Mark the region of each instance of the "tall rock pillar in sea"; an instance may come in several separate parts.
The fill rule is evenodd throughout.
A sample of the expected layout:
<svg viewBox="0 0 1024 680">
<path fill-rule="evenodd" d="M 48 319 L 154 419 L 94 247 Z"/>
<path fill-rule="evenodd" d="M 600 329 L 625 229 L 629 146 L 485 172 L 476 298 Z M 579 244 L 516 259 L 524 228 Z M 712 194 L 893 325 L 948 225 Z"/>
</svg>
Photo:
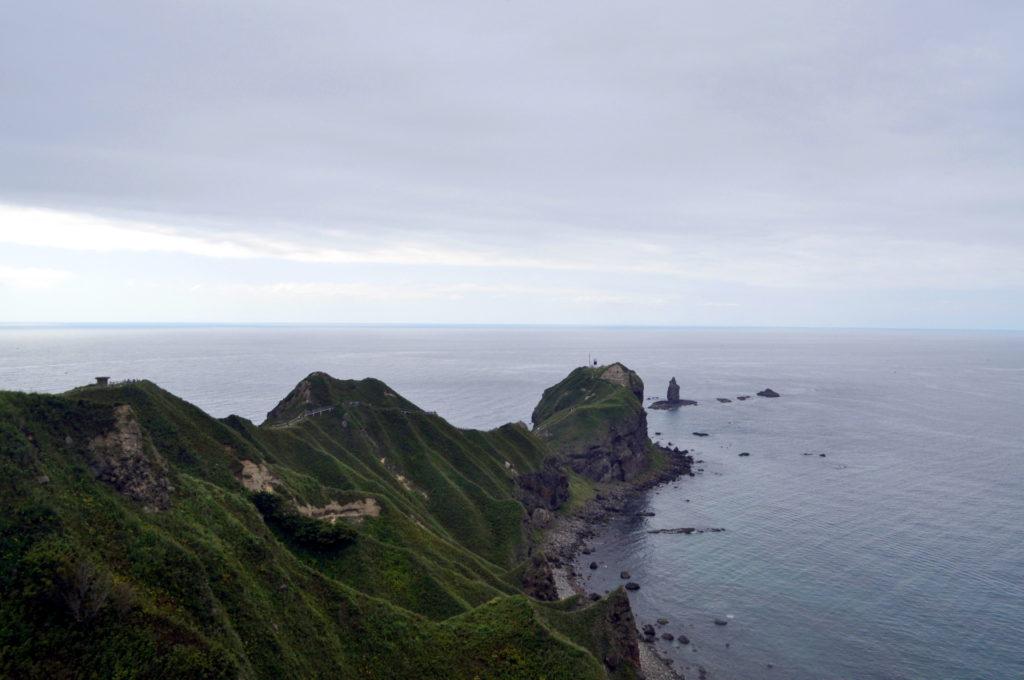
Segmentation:
<svg viewBox="0 0 1024 680">
<path fill-rule="evenodd" d="M 680 401 L 680 389 L 674 377 L 672 377 L 669 383 L 667 393 L 667 401 L 671 403 L 675 403 Z"/>
</svg>

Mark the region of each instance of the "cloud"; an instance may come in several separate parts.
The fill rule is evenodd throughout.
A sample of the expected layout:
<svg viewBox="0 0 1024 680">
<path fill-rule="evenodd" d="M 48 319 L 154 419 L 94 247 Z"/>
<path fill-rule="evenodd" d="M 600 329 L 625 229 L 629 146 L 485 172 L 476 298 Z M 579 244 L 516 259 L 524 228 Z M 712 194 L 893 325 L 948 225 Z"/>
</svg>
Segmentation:
<svg viewBox="0 0 1024 680">
<path fill-rule="evenodd" d="M 632 296 L 607 290 L 540 286 L 485 284 L 477 283 L 435 284 L 416 282 L 384 284 L 359 282 L 347 283 L 325 282 L 277 282 L 258 284 L 228 284 L 208 286 L 194 285 L 189 291 L 205 295 L 210 293 L 254 299 L 276 298 L 280 300 L 305 298 L 321 300 L 336 298 L 352 300 L 386 302 L 441 301 L 454 302 L 471 298 L 499 300 L 521 299 L 525 297 L 542 298 L 546 300 L 592 305 L 626 305 L 659 306 L 665 304 L 666 298 L 657 296 Z"/>
<path fill-rule="evenodd" d="M 151 223 L 103 218 L 85 214 L 0 204 L 0 242 L 16 245 L 91 252 L 138 252 L 180 254 L 209 258 L 234 259 L 253 259 L 262 258 L 314 264 L 374 264 L 489 268 L 495 267 L 552 270 L 594 270 L 611 268 L 616 271 L 640 271 L 641 265 L 568 256 L 550 257 L 512 254 L 482 247 L 463 249 L 439 246 L 428 242 L 390 241 L 383 243 L 361 236 L 354 237 L 353 247 L 341 248 L 331 245 L 330 241 L 349 236 L 344 232 L 324 232 L 317 235 L 306 235 L 306 243 L 266 237 L 256 234 L 222 229 L 215 237 L 197 234 L 195 230 L 174 229 Z"/>
<path fill-rule="evenodd" d="M 24 289 L 48 289 L 60 286 L 72 276 L 70 272 L 61 270 L 33 267 L 17 267 L 0 265 L 0 287 L 10 287 Z"/>
<path fill-rule="evenodd" d="M 502 269 L 560 273 L 566 275 L 611 274 L 650 278 L 653 287 L 659 280 L 680 283 L 712 283 L 777 289 L 866 290 L 893 288 L 927 288 L 977 290 L 1024 285 L 1024 244 L 993 245 L 982 242 L 958 242 L 941 239 L 917 239 L 865 230 L 858 234 L 805 233 L 796 229 L 780 229 L 767 234 L 740 238 L 710 233 L 663 234 L 653 239 L 640 232 L 632 236 L 581 232 L 562 227 L 571 236 L 553 240 L 536 249 L 530 241 L 497 241 L 487 233 L 463 239 L 459 246 L 441 245 L 442 234 L 430 233 L 416 241 L 387 231 L 361 233 L 339 230 L 298 233 L 299 241 L 219 227 L 209 236 L 196 229 L 173 228 L 151 223 L 0 204 L 0 243 L 85 252 L 173 254 L 224 260 L 268 260 L 314 265 L 374 265 L 468 269 L 484 272 Z M 320 291 L 328 295 L 358 294 L 357 284 L 270 284 L 268 291 L 301 293 L 301 286 L 340 286 Z M 541 291 L 540 286 L 503 285 L 504 294 L 532 295 Z M 456 294 L 458 290 L 427 286 L 433 297 Z M 585 291 L 577 299 L 592 299 Z"/>
</svg>

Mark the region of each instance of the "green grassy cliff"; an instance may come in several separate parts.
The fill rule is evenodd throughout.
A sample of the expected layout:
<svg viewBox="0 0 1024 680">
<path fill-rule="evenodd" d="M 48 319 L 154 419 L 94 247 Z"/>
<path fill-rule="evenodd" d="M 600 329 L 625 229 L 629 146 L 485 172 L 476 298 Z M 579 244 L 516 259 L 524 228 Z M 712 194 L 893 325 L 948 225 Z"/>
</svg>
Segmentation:
<svg viewBox="0 0 1024 680">
<path fill-rule="evenodd" d="M 413 405 L 376 380 L 343 381 L 316 372 L 301 382 L 259 425 L 234 416 L 219 421 L 148 381 L 77 389 L 60 396 L 0 392 L 0 676 L 26 678 L 125 677 L 545 678 L 635 677 L 632 619 L 621 592 L 597 602 L 540 602 L 521 594 L 521 575 L 530 562 L 529 523 L 518 480 L 550 474 L 551 456 L 545 443 L 522 426 L 508 425 L 487 432 L 459 429 Z"/>
<path fill-rule="evenodd" d="M 631 480 L 648 467 L 651 444 L 648 437 L 646 415 L 642 405 L 644 385 L 638 375 L 618 362 L 609 366 L 577 368 L 558 384 L 545 390 L 541 400 L 532 415 L 535 433 L 568 462 L 574 471 L 598 482 Z"/>
</svg>

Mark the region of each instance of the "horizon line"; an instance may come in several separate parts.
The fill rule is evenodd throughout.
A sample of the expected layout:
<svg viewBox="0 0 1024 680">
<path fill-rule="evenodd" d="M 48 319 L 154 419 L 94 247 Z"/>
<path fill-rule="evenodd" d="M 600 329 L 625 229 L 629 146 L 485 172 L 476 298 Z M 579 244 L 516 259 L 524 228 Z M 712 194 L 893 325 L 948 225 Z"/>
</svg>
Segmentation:
<svg viewBox="0 0 1024 680">
<path fill-rule="evenodd" d="M 740 325 L 632 324 L 548 323 L 532 322 L 341 322 L 317 321 L 104 321 L 0 321 L 0 329 L 33 328 L 213 328 L 306 327 L 370 328 L 377 327 L 404 328 L 501 328 L 647 330 L 757 330 L 916 331 L 953 332 L 1024 332 L 1024 327 L 1009 327 L 979 326 L 973 327 L 853 325 Z"/>
</svg>

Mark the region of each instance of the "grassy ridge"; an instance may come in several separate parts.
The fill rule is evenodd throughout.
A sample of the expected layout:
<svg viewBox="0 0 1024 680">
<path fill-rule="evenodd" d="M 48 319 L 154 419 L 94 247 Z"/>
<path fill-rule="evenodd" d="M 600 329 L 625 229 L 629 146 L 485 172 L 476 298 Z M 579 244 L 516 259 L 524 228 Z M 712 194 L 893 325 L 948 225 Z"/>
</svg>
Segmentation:
<svg viewBox="0 0 1024 680">
<path fill-rule="evenodd" d="M 378 381 L 336 381 L 321 373 L 305 379 L 261 427 L 236 416 L 219 421 L 146 381 L 110 388 L 84 388 L 59 396 L 0 393 L 0 677 L 503 677 L 605 677 L 603 634 L 584 633 L 603 621 L 606 602 L 558 612 L 518 594 L 517 577 L 525 551 L 524 509 L 515 499 L 515 474 L 539 468 L 548 452 L 525 428 L 510 425 L 490 432 L 462 431 L 403 399 Z M 141 429 L 140 451 L 120 473 L 129 477 L 148 464 L 172 489 L 167 510 L 149 510 L 109 479 L 98 478 L 95 442 L 118 428 L 117 406 L 127 404 Z M 300 508 L 325 509 L 354 503 L 377 510 L 357 520 L 308 518 Z M 271 496 L 246 490 L 241 482 L 243 467 L 258 468 L 274 491 Z M 280 428 L 312 407 L 329 405 L 333 410 Z M 630 678 L 633 670 L 620 668 L 613 675 Z"/>
</svg>

